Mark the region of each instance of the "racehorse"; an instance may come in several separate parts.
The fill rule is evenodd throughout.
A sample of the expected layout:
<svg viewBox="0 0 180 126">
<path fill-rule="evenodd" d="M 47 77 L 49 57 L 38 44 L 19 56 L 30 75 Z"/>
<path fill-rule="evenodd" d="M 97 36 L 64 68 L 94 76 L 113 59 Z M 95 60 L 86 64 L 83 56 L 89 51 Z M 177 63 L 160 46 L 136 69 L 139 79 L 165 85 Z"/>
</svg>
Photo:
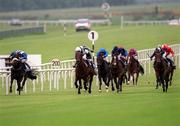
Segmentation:
<svg viewBox="0 0 180 126">
<path fill-rule="evenodd" d="M 19 92 L 19 96 L 21 92 L 22 91 L 24 86 L 27 79 L 28 78 L 33 79 L 31 80 L 36 79 L 36 75 L 34 75 L 33 71 L 25 71 L 24 68 L 24 63 L 23 63 L 19 60 L 16 58 L 15 58 L 9 63 L 12 65 L 11 72 L 11 82 L 10 89 L 10 93 L 12 93 L 12 88 L 13 80 L 15 79 L 17 82 L 18 87 L 17 90 Z"/>
<path fill-rule="evenodd" d="M 122 92 L 122 87 L 123 79 L 126 73 L 126 69 L 123 62 L 121 62 L 123 61 L 118 59 L 118 55 L 116 54 L 115 53 L 112 57 L 111 66 L 111 70 L 112 78 L 114 81 L 116 85 L 117 90 L 117 94 L 118 93 Z"/>
<path fill-rule="evenodd" d="M 162 84 L 163 92 L 167 92 L 168 88 L 168 85 L 170 73 L 171 68 L 170 67 L 163 57 L 162 56 L 161 52 L 156 52 L 155 55 L 154 68 L 156 76 L 156 89 L 158 88 L 159 84 Z"/>
<path fill-rule="evenodd" d="M 81 57 L 83 56 L 81 52 L 76 52 L 75 57 L 76 57 L 76 61 L 75 76 L 75 80 L 74 85 L 75 83 L 76 88 L 78 88 L 78 94 L 81 94 L 81 91 L 80 91 L 82 88 L 81 80 L 85 81 L 84 82 L 84 89 L 87 90 L 88 88 L 88 92 L 91 93 L 91 87 L 93 79 L 94 73 L 93 68 L 88 67 L 88 65 L 84 59 Z M 78 84 L 77 82 L 79 82 L 79 86 Z"/>
<path fill-rule="evenodd" d="M 97 56 L 97 64 L 98 72 L 99 86 L 99 91 L 101 91 L 102 79 L 103 81 L 106 86 L 106 90 L 108 93 L 109 84 L 110 80 L 112 82 L 111 79 L 112 78 L 111 75 L 112 77 L 111 72 L 110 65 L 105 59 L 104 61 L 104 57 L 103 54 L 100 54 L 98 58 Z M 112 91 L 116 90 L 114 88 L 113 83 L 110 84 L 112 84 Z"/>
<path fill-rule="evenodd" d="M 135 56 L 130 56 L 129 58 L 127 70 L 128 72 L 128 84 L 130 80 L 131 75 L 133 79 L 133 85 L 136 84 L 137 85 L 139 74 L 140 72 L 143 76 L 144 72 L 144 70 L 142 66 L 140 64 L 134 57 Z"/>
<path fill-rule="evenodd" d="M 12 66 L 11 71 L 11 82 L 10 89 L 10 93 L 12 93 L 12 88 L 13 80 L 15 79 L 17 82 L 18 87 L 17 90 L 19 92 L 19 96 L 22 89 L 21 85 L 22 79 L 23 81 L 22 85 L 23 83 L 23 87 L 27 78 L 27 76 L 25 76 L 25 71 L 23 69 L 23 64 L 16 58 L 14 58 L 11 63 Z M 24 81 L 23 79 L 24 76 Z"/>
</svg>

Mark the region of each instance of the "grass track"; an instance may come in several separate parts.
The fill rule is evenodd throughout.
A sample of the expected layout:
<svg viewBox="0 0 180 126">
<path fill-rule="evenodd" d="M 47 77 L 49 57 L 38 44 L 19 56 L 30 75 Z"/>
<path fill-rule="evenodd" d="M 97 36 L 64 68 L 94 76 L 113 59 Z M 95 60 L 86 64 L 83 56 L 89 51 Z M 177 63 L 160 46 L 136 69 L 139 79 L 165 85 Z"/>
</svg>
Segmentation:
<svg viewBox="0 0 180 126">
<path fill-rule="evenodd" d="M 4 95 L 0 85 L 0 126 L 25 126 L 23 125 L 32 126 L 57 126 L 61 125 L 74 126 L 117 126 L 118 125 L 127 126 L 131 125 L 136 126 L 146 125 L 144 126 L 176 126 L 180 125 L 179 116 L 180 118 L 180 77 L 179 79 L 180 70 L 176 70 L 174 77 L 173 86 L 170 87 L 168 93 L 162 93 L 162 89 L 155 90 L 155 86 L 154 84 L 155 78 L 153 74 L 146 76 L 140 77 L 139 84 L 138 86 L 124 86 L 122 95 L 115 92 L 104 93 L 106 92 L 99 93 L 94 83 L 93 91 L 91 95 L 83 92 L 82 95 L 77 95 L 77 91 L 74 89 L 63 90 L 61 85 L 59 93 L 54 91 L 50 93 L 48 90 L 42 93 L 39 91 L 32 93 L 32 91 L 28 91 L 28 94 L 22 94 L 22 96 L 18 96 L 14 94 L 7 96 Z M 43 62 L 46 62 L 53 58 L 57 57 L 61 59 L 66 59 L 73 58 L 73 51 L 76 46 L 82 44 L 86 44 L 90 47 L 91 43 L 87 39 L 87 33 L 75 33 L 73 29 L 69 29 L 66 37 L 64 37 L 60 27 L 48 27 L 48 31 L 46 34 L 34 35 L 11 38 L 0 40 L 0 54 L 9 54 L 12 50 L 21 49 L 29 53 L 41 53 L 43 56 Z M 110 51 L 114 45 L 120 44 L 128 48 L 134 47 L 138 49 L 152 48 L 159 43 L 167 42 L 170 44 L 180 42 L 180 27 L 160 26 L 136 26 L 126 27 L 123 29 L 117 26 L 112 26 L 106 27 L 100 26 L 102 27 L 93 27 L 93 29 L 99 32 L 100 37 L 96 44 L 96 50 L 101 47 L 105 47 Z"/>
<path fill-rule="evenodd" d="M 74 89 L 61 90 L 58 92 L 46 92 L 42 93 L 38 92 L 34 94 L 33 93 L 23 94 L 22 96 L 18 96 L 13 94 L 8 96 L 0 95 L 0 125 L 4 126 L 21 126 L 25 125 L 30 126 L 51 126 L 49 125 L 57 126 L 61 125 L 76 126 L 85 126 L 83 125 L 92 126 L 92 125 L 99 126 L 106 126 L 111 125 L 115 126 L 120 125 L 127 126 L 132 125 L 136 126 L 143 125 L 150 126 L 154 125 L 163 126 L 174 126 L 180 124 L 179 115 L 180 117 L 180 86 L 179 84 L 180 80 L 178 76 L 180 74 L 180 70 L 177 70 L 174 77 L 173 86 L 169 87 L 168 93 L 162 93 L 162 88 L 155 90 L 154 79 L 154 75 L 145 76 L 141 77 L 138 86 L 128 86 L 124 85 L 123 92 L 122 94 L 117 94 L 116 92 L 112 92 L 106 93 L 104 88 L 103 92 L 99 93 L 94 83 L 93 91 L 91 95 L 83 92 L 81 95 L 77 95 L 77 91 Z"/>
</svg>

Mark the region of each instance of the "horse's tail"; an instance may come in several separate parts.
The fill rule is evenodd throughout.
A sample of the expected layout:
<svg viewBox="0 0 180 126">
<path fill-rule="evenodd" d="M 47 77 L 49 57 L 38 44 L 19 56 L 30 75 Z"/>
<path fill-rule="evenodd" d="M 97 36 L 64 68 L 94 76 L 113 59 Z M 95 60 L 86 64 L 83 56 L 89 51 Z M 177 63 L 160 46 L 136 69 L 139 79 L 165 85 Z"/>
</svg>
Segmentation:
<svg viewBox="0 0 180 126">
<path fill-rule="evenodd" d="M 143 69 L 142 65 L 140 65 L 140 72 L 142 76 L 144 73 L 144 67 Z"/>
</svg>

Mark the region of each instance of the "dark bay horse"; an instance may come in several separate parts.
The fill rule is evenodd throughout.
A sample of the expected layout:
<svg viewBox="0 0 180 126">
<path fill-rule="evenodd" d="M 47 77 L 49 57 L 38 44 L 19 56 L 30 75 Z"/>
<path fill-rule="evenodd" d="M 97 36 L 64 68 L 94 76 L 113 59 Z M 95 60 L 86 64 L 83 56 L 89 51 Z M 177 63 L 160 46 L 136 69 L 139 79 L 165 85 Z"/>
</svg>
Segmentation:
<svg viewBox="0 0 180 126">
<path fill-rule="evenodd" d="M 111 70 L 112 78 L 114 81 L 116 85 L 117 90 L 117 94 L 118 93 L 122 92 L 122 85 L 124 77 L 126 73 L 126 69 L 123 62 L 121 62 L 123 61 L 118 59 L 118 55 L 113 55 L 112 57 L 111 66 Z"/>
<path fill-rule="evenodd" d="M 19 93 L 20 96 L 20 92 L 24 89 L 23 88 L 27 79 L 28 78 L 32 80 L 37 78 L 36 75 L 35 75 L 33 70 L 27 71 L 24 70 L 24 67 L 25 63 L 23 63 L 19 60 L 16 58 L 14 58 L 10 63 L 11 67 L 12 65 L 11 72 L 11 82 L 10 89 L 10 93 L 12 93 L 12 88 L 13 80 L 16 80 L 17 82 L 18 87 L 17 90 Z"/>
<path fill-rule="evenodd" d="M 83 56 L 81 52 L 76 52 L 75 56 L 76 60 L 75 76 L 75 80 L 74 85 L 75 83 L 76 88 L 78 88 L 78 94 L 81 94 L 81 91 L 80 91 L 82 88 L 81 80 L 85 81 L 84 82 L 84 89 L 87 90 L 88 88 L 88 92 L 91 93 L 91 87 L 93 79 L 94 73 L 93 68 L 88 67 L 87 63 L 86 62 L 82 57 Z M 79 81 L 79 86 L 78 84 Z"/>
<path fill-rule="evenodd" d="M 144 70 L 142 66 L 140 64 L 135 58 L 134 56 L 130 56 L 129 58 L 127 70 L 128 72 L 128 84 L 130 80 L 131 75 L 133 80 L 133 85 L 136 84 L 137 85 L 139 74 L 140 72 L 143 76 L 144 72 Z"/>
<path fill-rule="evenodd" d="M 110 64 L 104 59 L 104 55 L 102 54 L 101 53 L 99 57 L 97 57 L 97 64 L 98 72 L 99 86 L 99 91 L 101 91 L 102 80 L 106 86 L 106 90 L 108 93 L 109 84 L 111 80 L 112 76 L 111 78 L 111 73 Z M 114 91 L 114 87 L 112 82 L 111 85 L 112 83 L 112 91 Z"/>
<path fill-rule="evenodd" d="M 27 76 L 25 76 L 25 71 L 23 69 L 23 64 L 16 58 L 14 58 L 11 63 L 12 66 L 11 71 L 11 82 L 10 89 L 10 93 L 12 93 L 12 88 L 13 80 L 15 79 L 17 82 L 18 87 L 17 90 L 19 92 L 19 96 L 24 85 L 27 78 Z M 21 83 L 22 81 L 22 85 L 21 87 Z"/>
<path fill-rule="evenodd" d="M 156 87 L 157 89 L 159 85 L 162 84 L 163 92 L 167 92 L 168 88 L 168 85 L 170 73 L 171 68 L 170 67 L 163 57 L 162 58 L 162 54 L 160 52 L 156 52 L 155 55 L 154 68 L 156 76 Z"/>
</svg>

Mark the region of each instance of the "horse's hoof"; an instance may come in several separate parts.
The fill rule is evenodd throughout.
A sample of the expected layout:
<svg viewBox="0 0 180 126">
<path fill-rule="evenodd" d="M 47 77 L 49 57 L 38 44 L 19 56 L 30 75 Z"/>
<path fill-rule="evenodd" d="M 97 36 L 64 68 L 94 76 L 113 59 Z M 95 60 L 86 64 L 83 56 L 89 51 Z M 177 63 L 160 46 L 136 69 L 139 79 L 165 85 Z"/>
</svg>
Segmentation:
<svg viewBox="0 0 180 126">
<path fill-rule="evenodd" d="M 102 90 L 99 90 L 99 92 L 102 92 Z"/>
<path fill-rule="evenodd" d="M 78 92 L 78 94 L 81 94 L 81 92 Z"/>
<path fill-rule="evenodd" d="M 115 91 L 115 89 L 116 88 L 112 87 L 112 91 Z"/>
<path fill-rule="evenodd" d="M 90 93 L 88 94 L 91 94 L 91 90 L 87 91 Z"/>
<path fill-rule="evenodd" d="M 12 93 L 12 90 L 8 91 L 11 93 Z"/>
<path fill-rule="evenodd" d="M 107 88 L 106 90 L 107 94 L 109 91 Z"/>
</svg>

